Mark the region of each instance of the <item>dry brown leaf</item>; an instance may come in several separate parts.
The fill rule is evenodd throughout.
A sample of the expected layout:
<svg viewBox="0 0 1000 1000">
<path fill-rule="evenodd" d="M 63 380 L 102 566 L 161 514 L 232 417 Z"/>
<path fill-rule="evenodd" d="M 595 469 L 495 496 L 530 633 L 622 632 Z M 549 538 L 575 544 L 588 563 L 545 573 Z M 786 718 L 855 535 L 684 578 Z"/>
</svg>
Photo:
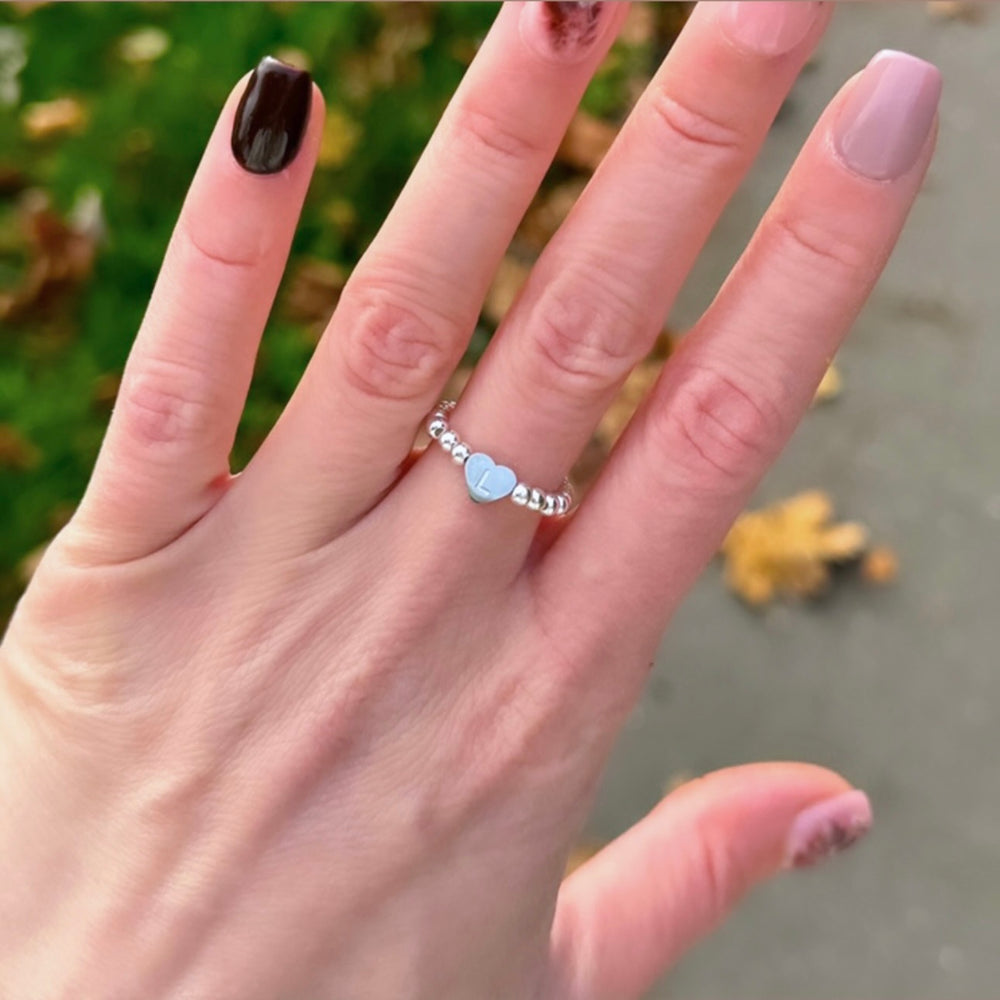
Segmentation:
<svg viewBox="0 0 1000 1000">
<path fill-rule="evenodd" d="M 23 586 L 27 586 L 31 579 L 47 548 L 50 543 L 46 542 L 31 551 L 20 560 L 16 567 L 15 572 L 17 577 Z"/>
<path fill-rule="evenodd" d="M 295 321 L 310 324 L 325 324 L 334 309 L 346 281 L 346 275 L 342 268 L 332 262 L 311 258 L 296 261 L 284 292 L 282 306 L 285 316 Z"/>
<path fill-rule="evenodd" d="M 575 846 L 570 852 L 564 872 L 564 877 L 566 877 L 589 860 L 599 852 L 604 845 L 594 842 L 584 842 Z"/>
<path fill-rule="evenodd" d="M 982 23 L 986 17 L 986 10 L 987 4 L 982 2 L 967 2 L 967 0 L 928 0 L 926 7 L 929 15 L 933 18 L 939 20 L 957 20 L 972 24 Z"/>
<path fill-rule="evenodd" d="M 559 148 L 557 157 L 561 162 L 578 169 L 592 171 L 596 169 L 616 137 L 618 130 L 616 126 L 579 109 L 574 116 Z"/>
<path fill-rule="evenodd" d="M 0 424 L 0 468 L 22 471 L 29 469 L 37 465 L 41 457 L 41 451 L 33 444 L 16 428 L 9 424 Z"/>
<path fill-rule="evenodd" d="M 483 306 L 483 315 L 496 326 L 500 323 L 527 279 L 530 272 L 530 267 L 508 253 L 503 259 L 495 274 Z"/>
<path fill-rule="evenodd" d="M 843 388 L 843 381 L 838 369 L 832 363 L 825 373 L 815 393 L 813 401 L 814 405 L 833 401 L 841 395 Z"/>
<path fill-rule="evenodd" d="M 518 238 L 536 253 L 540 252 L 555 233 L 567 216 L 579 197 L 586 184 L 586 178 L 575 178 L 547 189 L 543 188 L 527 212 L 518 230 Z"/>
<path fill-rule="evenodd" d="M 896 581 L 899 571 L 899 559 L 894 550 L 887 546 L 881 545 L 872 548 L 863 558 L 860 569 L 861 575 L 866 582 L 879 586 L 886 586 Z"/>
<path fill-rule="evenodd" d="M 103 412 L 110 412 L 116 401 L 121 382 L 121 372 L 108 372 L 100 375 L 94 380 L 91 398 L 95 408 Z"/>
<path fill-rule="evenodd" d="M 831 498 L 824 491 L 814 490 L 801 493 L 770 507 L 743 514 L 737 519 L 723 543 L 721 551 L 725 561 L 724 577 L 727 585 L 745 601 L 754 606 L 764 606 L 779 595 L 801 597 L 817 596 L 829 585 L 830 566 L 860 557 L 868 545 L 868 532 L 864 526 L 854 522 L 831 524 L 834 512 Z"/>
<path fill-rule="evenodd" d="M 64 97 L 45 102 L 29 104 L 22 113 L 22 122 L 26 132 L 31 139 L 40 140 L 61 134 L 80 131 L 85 127 L 87 119 L 86 109 L 78 99 L 71 97 Z"/>
<path fill-rule="evenodd" d="M 28 247 L 29 262 L 20 284 L 11 291 L 0 294 L 0 318 L 11 320 L 20 319 L 28 313 L 45 310 L 55 305 L 87 278 L 92 268 L 101 226 L 87 222 L 78 226 L 63 219 L 48 207 L 47 198 L 38 191 L 27 193 L 22 214 L 22 227 Z"/>
</svg>

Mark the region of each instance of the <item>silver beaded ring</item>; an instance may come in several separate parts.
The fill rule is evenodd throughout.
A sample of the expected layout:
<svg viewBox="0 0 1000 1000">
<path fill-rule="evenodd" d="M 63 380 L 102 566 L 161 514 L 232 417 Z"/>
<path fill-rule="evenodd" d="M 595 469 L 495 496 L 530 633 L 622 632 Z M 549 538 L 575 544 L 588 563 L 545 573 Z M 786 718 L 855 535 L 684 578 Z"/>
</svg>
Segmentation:
<svg viewBox="0 0 1000 1000">
<path fill-rule="evenodd" d="M 468 444 L 464 443 L 450 426 L 448 416 L 456 405 L 455 401 L 447 400 L 441 402 L 428 419 L 427 432 L 452 458 L 455 463 L 464 467 L 466 484 L 471 498 L 475 503 L 489 503 L 509 497 L 515 505 L 527 508 L 548 517 L 562 517 L 572 509 L 574 502 L 574 493 L 568 478 L 557 493 L 550 493 L 518 481 L 516 474 L 510 468 L 498 464 L 489 456 L 481 452 L 473 452 Z"/>
</svg>

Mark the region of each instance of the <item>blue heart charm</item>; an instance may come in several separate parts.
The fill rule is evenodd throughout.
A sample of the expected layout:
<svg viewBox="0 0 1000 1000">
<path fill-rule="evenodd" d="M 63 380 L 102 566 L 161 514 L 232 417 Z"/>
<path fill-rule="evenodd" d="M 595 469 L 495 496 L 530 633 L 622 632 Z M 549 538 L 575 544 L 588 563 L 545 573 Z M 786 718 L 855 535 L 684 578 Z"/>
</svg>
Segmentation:
<svg viewBox="0 0 1000 1000">
<path fill-rule="evenodd" d="M 477 503 L 486 503 L 502 499 L 512 493 L 517 483 L 517 478 L 513 470 L 505 466 L 498 465 L 485 453 L 473 453 L 464 464 L 465 477 L 471 498 Z"/>
</svg>

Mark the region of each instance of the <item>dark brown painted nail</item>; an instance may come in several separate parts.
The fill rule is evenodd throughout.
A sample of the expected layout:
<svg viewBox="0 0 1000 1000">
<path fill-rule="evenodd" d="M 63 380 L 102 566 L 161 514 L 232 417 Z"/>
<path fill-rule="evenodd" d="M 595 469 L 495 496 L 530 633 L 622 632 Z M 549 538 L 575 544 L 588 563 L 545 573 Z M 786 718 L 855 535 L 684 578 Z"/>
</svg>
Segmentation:
<svg viewBox="0 0 1000 1000">
<path fill-rule="evenodd" d="M 231 143 L 234 156 L 241 166 L 252 173 L 269 174 L 278 172 L 292 162 L 298 152 L 309 118 L 312 94 L 311 76 L 269 56 L 263 58 L 254 71 L 239 104 L 235 117 Z"/>
</svg>

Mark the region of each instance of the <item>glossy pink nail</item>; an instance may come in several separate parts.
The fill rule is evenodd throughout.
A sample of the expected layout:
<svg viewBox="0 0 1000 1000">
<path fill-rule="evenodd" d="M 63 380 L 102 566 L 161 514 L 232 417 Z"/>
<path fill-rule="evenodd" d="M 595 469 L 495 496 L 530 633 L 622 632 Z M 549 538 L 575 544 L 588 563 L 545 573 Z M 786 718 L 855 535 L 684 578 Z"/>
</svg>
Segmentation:
<svg viewBox="0 0 1000 1000">
<path fill-rule="evenodd" d="M 749 0 L 749 2 L 731 2 L 726 4 L 721 16 L 722 28 L 732 41 L 742 48 L 767 56 L 777 56 L 790 51 L 806 38 L 821 13 L 823 4 L 816 2 L 775 2 L 771 0 Z"/>
<path fill-rule="evenodd" d="M 869 799 L 863 791 L 855 789 L 812 805 L 798 814 L 792 824 L 786 841 L 785 868 L 800 868 L 813 866 L 846 849 L 862 838 L 871 827 L 873 818 Z"/>
<path fill-rule="evenodd" d="M 835 145 L 842 159 L 855 172 L 872 179 L 887 180 L 902 176 L 916 163 L 933 124 L 941 93 L 941 74 L 934 65 L 909 54 L 885 49 L 872 59 L 847 96 L 836 120 L 833 133 Z"/>
</svg>

